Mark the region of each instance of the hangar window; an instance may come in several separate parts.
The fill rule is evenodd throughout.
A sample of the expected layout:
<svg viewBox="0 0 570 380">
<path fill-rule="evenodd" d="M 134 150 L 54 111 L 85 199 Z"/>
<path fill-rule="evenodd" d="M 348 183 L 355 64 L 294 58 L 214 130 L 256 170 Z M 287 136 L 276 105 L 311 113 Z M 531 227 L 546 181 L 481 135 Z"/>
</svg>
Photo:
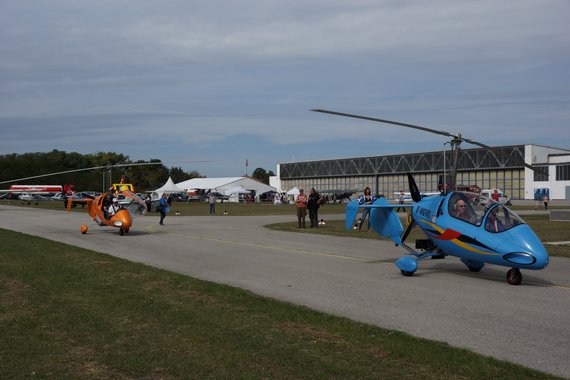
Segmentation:
<svg viewBox="0 0 570 380">
<path fill-rule="evenodd" d="M 565 181 L 570 180 L 570 164 L 565 164 L 567 165 L 557 165 L 556 168 L 556 180 L 559 181 Z"/>
<path fill-rule="evenodd" d="M 548 175 L 544 173 L 548 173 L 548 167 L 546 166 L 537 166 L 535 167 L 539 170 L 534 170 L 534 180 L 535 182 L 542 181 L 548 181 Z"/>
</svg>

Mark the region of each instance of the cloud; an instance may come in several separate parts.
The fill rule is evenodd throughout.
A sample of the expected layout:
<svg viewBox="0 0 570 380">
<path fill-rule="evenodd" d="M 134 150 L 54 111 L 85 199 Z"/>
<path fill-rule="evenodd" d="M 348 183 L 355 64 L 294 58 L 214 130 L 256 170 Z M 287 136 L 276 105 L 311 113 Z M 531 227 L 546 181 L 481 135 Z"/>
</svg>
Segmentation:
<svg viewBox="0 0 570 380">
<path fill-rule="evenodd" d="M 226 156 L 259 149 L 252 141 L 269 146 L 275 160 L 304 156 L 297 147 L 327 155 L 387 151 L 403 142 L 440 148 L 440 138 L 387 126 L 314 114 L 307 110 L 318 107 L 385 118 L 463 134 L 487 143 L 532 142 L 570 146 L 570 138 L 560 138 L 567 126 L 570 101 L 570 59 L 567 44 L 570 26 L 566 19 L 570 6 L 566 0 L 477 1 L 303 1 L 108 1 L 84 2 L 56 0 L 23 2 L 7 1 L 0 3 L 0 126 L 7 138 L 0 145 L 0 154 L 68 148 L 85 151 L 119 149 L 143 159 L 145 150 L 156 157 L 170 153 L 169 141 L 207 153 L 199 148 L 238 140 L 241 150 L 225 149 Z"/>
</svg>

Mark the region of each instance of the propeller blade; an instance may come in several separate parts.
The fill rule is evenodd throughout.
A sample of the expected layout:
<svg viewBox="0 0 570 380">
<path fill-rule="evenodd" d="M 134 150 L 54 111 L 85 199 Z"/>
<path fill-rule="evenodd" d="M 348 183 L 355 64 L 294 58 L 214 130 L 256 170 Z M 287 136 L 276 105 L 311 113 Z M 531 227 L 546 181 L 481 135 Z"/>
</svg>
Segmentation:
<svg viewBox="0 0 570 380">
<path fill-rule="evenodd" d="M 421 195 L 416 183 L 412 175 L 408 172 L 407 174 L 408 178 L 410 193 L 411 196 L 414 202 L 419 202 L 421 199 Z"/>
<path fill-rule="evenodd" d="M 401 238 L 401 241 L 403 244 L 411 231 L 415 226 L 415 221 L 412 217 L 412 220 L 410 224 L 409 224 Z"/>
</svg>

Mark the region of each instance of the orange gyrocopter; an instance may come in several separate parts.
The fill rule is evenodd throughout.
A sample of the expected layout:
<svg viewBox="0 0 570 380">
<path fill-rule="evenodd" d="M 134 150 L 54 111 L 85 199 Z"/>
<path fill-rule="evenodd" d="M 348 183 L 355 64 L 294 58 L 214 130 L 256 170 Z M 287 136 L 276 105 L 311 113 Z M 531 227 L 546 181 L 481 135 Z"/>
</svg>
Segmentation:
<svg viewBox="0 0 570 380">
<path fill-rule="evenodd" d="M 121 235 L 129 232 L 133 222 L 133 218 L 145 215 L 147 210 L 145 202 L 136 194 L 129 190 L 120 190 L 121 186 L 119 186 L 119 190 L 113 193 L 108 192 L 95 197 L 91 197 L 86 194 L 83 194 L 88 198 L 83 201 L 86 202 L 88 214 L 95 222 L 101 226 L 109 226 L 118 228 Z M 120 200 L 120 208 L 112 215 L 109 214 L 108 209 L 113 202 L 113 199 Z M 87 224 L 81 224 L 81 232 L 85 235 L 88 230 Z M 71 208 L 75 199 L 68 197 L 68 210 Z"/>
<path fill-rule="evenodd" d="M 109 192 L 96 196 L 91 195 L 85 192 L 70 194 L 64 197 L 68 210 L 79 203 L 87 206 L 89 216 L 97 223 L 101 226 L 109 226 L 118 228 L 121 235 L 128 233 L 133 223 L 133 218 L 146 214 L 146 203 L 135 192 L 132 184 L 125 183 L 121 178 L 121 183 L 113 184 Z M 109 165 L 63 171 L 16 179 L 0 182 L 0 184 L 18 182 L 33 179 L 64 174 L 94 170 L 107 170 L 110 174 L 111 168 L 153 165 L 162 165 L 162 162 L 152 162 L 150 163 L 136 163 Z M 120 206 L 117 212 L 112 215 L 108 212 L 108 207 L 111 205 L 113 198 L 117 198 L 118 202 Z M 88 229 L 87 224 L 81 224 L 81 233 L 86 234 Z"/>
</svg>

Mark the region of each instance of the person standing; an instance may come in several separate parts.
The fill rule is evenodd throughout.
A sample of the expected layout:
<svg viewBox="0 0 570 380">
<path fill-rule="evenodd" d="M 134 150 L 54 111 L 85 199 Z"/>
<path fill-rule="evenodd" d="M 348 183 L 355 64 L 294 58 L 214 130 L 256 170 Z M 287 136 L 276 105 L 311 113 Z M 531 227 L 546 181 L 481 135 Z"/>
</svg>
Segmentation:
<svg viewBox="0 0 570 380">
<path fill-rule="evenodd" d="M 308 200 L 307 196 L 304 192 L 304 189 L 300 189 L 296 201 L 297 208 L 298 228 L 305 228 L 305 220 L 307 212 L 307 204 Z"/>
<path fill-rule="evenodd" d="M 545 193 L 544 198 L 543 196 L 544 209 L 546 210 L 548 209 L 549 197 L 548 193 Z"/>
<path fill-rule="evenodd" d="M 147 210 L 147 212 L 150 213 L 151 211 L 152 200 L 150 194 L 146 196 L 145 203 Z"/>
<path fill-rule="evenodd" d="M 541 191 L 537 191 L 535 195 L 535 211 L 537 211 L 540 207 L 541 201 L 542 203 L 542 198 L 540 192 Z"/>
<path fill-rule="evenodd" d="M 311 188 L 307 203 L 307 207 L 309 214 L 310 224 L 310 228 L 318 228 L 319 221 L 318 218 L 318 210 L 320 206 L 323 202 L 323 198 L 317 193 L 314 187 Z"/>
<path fill-rule="evenodd" d="M 160 218 L 159 225 L 163 225 L 164 220 L 169 210 L 168 198 L 168 194 L 164 193 L 163 193 L 160 199 L 159 204 Z"/>
<path fill-rule="evenodd" d="M 402 189 L 398 197 L 398 201 L 399 205 L 403 205 L 404 203 L 405 194 Z M 398 207 L 396 210 L 396 212 L 400 212 L 400 211 L 402 208 L 405 212 L 405 208 L 401 207 Z"/>
<path fill-rule="evenodd" d="M 374 197 L 371 193 L 371 189 L 367 186 L 364 191 L 364 193 L 359 199 L 359 204 L 362 205 L 369 205 L 373 203 L 374 201 Z M 358 226 L 358 230 L 360 231 L 364 222 L 367 218 L 368 216 L 368 232 L 370 229 L 370 210 L 369 208 L 365 208 L 362 214 L 360 222 Z"/>
<path fill-rule="evenodd" d="M 210 215 L 215 214 L 215 208 L 217 200 L 217 198 L 214 192 L 210 192 L 208 199 L 208 201 L 210 208 Z"/>
<path fill-rule="evenodd" d="M 500 199 L 500 194 L 499 194 L 497 189 L 495 189 L 493 193 L 491 195 L 492 200 L 497 203 L 499 203 Z"/>
</svg>

